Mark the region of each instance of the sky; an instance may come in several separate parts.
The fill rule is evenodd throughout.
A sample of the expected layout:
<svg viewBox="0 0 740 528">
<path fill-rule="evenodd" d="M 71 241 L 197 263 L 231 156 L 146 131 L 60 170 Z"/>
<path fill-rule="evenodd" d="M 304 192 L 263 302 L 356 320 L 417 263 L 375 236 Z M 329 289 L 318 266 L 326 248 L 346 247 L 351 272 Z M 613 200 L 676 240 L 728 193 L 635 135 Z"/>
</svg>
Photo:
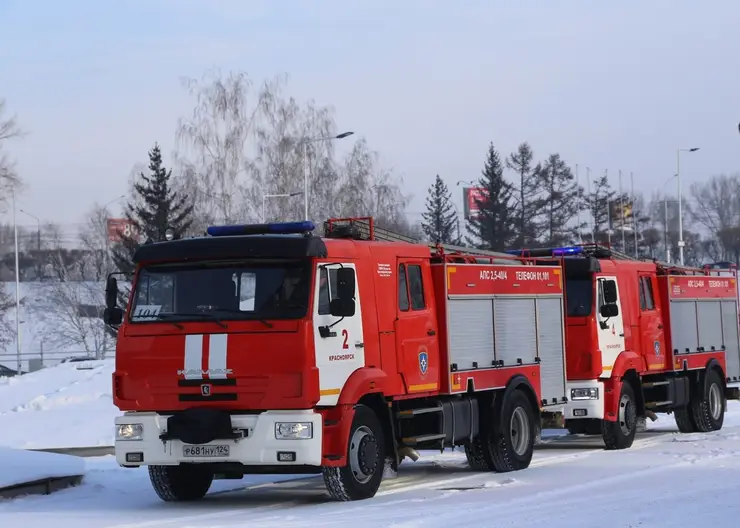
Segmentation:
<svg viewBox="0 0 740 528">
<path fill-rule="evenodd" d="M 290 75 L 289 94 L 334 107 L 338 130 L 353 130 L 356 135 L 337 145 L 341 154 L 355 138 L 365 137 L 384 165 L 403 178 L 405 191 L 414 195 L 408 209 L 411 220 L 418 220 L 429 185 L 439 173 L 453 192 L 458 208 L 463 206 L 458 180 L 478 179 L 490 141 L 504 156 L 527 140 L 539 159 L 557 151 L 585 179 L 585 166 L 596 176 L 607 169 L 616 188 L 620 168 L 626 188 L 633 172 L 636 190 L 648 194 L 661 190 L 676 170 L 676 149 L 700 147 L 698 152 L 681 156 L 682 189 L 714 174 L 740 171 L 740 69 L 739 2 L 735 0 L 692 1 L 676 0 L 602 2 L 567 0 L 536 1 L 340 0 L 131 0 L 112 2 L 93 0 L 0 0 L 0 94 L 28 134 L 8 147 L 27 186 L 18 206 L 41 219 L 72 227 L 84 221 L 86 211 L 95 203 L 110 203 L 126 192 L 132 168 L 146 160 L 147 151 L 157 140 L 168 158 L 175 147 L 176 120 L 192 111 L 193 103 L 179 82 L 183 76 L 200 77 L 207 69 L 242 70 L 258 81 L 284 72 Z M 21 214 L 18 223 L 35 227 L 35 220 Z M 120 200 L 110 207 L 119 213 Z"/>
</svg>

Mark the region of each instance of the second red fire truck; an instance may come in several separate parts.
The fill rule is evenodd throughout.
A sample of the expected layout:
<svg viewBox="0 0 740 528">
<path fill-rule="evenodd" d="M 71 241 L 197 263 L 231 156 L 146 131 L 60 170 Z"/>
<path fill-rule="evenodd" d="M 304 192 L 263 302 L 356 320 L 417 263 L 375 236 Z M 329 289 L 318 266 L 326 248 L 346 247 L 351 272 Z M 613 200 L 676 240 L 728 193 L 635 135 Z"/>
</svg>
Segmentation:
<svg viewBox="0 0 740 528">
<path fill-rule="evenodd" d="M 419 450 L 463 446 L 472 469 L 483 471 L 513 471 L 529 467 L 541 415 L 565 409 L 568 428 L 603 434 L 608 447 L 627 448 L 634 438 L 636 417 L 649 412 L 674 411 L 683 430 L 714 430 L 722 426 L 727 379 L 738 360 L 737 331 L 726 330 L 724 280 L 695 287 L 698 279 L 648 263 L 624 263 L 598 248 L 544 250 L 513 255 L 422 244 L 375 227 L 372 218 L 328 220 L 323 237 L 314 235 L 311 222 L 211 227 L 208 236 L 143 245 L 137 252 L 132 296 L 126 309 L 116 307 L 117 281 L 109 277 L 105 321 L 119 327 L 113 388 L 114 402 L 124 414 L 116 419 L 116 459 L 124 467 L 148 466 L 152 485 L 162 500 L 194 500 L 205 496 L 214 478 L 239 478 L 248 473 L 322 473 L 330 495 L 339 501 L 373 497 L 381 483 L 385 463 L 396 468 L 404 457 L 417 459 Z M 695 345 L 688 329 L 692 320 L 697 329 Z M 720 325 L 705 322 L 718 312 Z"/>
</svg>

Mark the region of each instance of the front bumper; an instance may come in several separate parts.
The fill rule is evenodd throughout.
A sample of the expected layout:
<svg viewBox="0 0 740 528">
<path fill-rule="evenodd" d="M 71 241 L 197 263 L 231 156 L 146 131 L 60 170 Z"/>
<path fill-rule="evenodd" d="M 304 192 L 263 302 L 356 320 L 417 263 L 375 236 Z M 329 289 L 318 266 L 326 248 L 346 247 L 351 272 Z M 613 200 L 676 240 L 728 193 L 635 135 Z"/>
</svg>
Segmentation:
<svg viewBox="0 0 740 528">
<path fill-rule="evenodd" d="M 567 420 L 580 419 L 604 419 L 604 383 L 597 380 L 584 380 L 580 381 L 569 382 L 566 384 L 568 401 L 564 407 L 564 418 Z M 597 389 L 597 397 L 590 399 L 573 399 L 573 393 L 574 389 Z"/>
<path fill-rule="evenodd" d="M 320 466 L 322 461 L 322 414 L 309 411 L 269 411 L 253 415 L 234 415 L 230 416 L 232 428 L 244 431 L 245 436 L 236 440 L 216 440 L 203 444 L 198 447 L 228 446 L 229 455 L 213 456 L 184 456 L 184 447 L 189 446 L 180 440 L 160 440 L 160 434 L 166 432 L 168 415 L 146 412 L 127 413 L 115 419 L 116 431 L 120 425 L 129 424 L 133 425 L 140 424 L 141 439 L 122 440 L 117 438 L 115 442 L 115 454 L 118 464 L 124 466 L 159 465 L 176 465 L 183 463 L 229 462 L 255 466 Z M 312 423 L 312 437 L 304 439 L 276 439 L 276 423 Z"/>
</svg>

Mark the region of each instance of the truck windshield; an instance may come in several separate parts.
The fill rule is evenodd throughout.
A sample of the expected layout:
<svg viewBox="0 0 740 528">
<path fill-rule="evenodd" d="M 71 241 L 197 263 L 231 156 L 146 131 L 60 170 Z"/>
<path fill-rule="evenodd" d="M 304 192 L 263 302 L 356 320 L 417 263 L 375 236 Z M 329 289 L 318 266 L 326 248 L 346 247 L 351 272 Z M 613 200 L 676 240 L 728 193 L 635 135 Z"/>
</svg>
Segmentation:
<svg viewBox="0 0 740 528">
<path fill-rule="evenodd" d="M 134 293 L 130 321 L 135 322 L 175 321 L 179 319 L 190 321 L 201 319 L 237 320 L 294 319 L 306 316 L 310 287 L 310 268 L 307 262 L 281 262 L 276 264 L 258 263 L 202 263 L 183 265 L 156 265 L 142 268 L 139 272 Z"/>
<path fill-rule="evenodd" d="M 586 317 L 591 315 L 593 302 L 593 281 L 591 277 L 585 277 L 581 278 L 566 278 L 566 289 L 567 315 L 573 317 Z"/>
</svg>

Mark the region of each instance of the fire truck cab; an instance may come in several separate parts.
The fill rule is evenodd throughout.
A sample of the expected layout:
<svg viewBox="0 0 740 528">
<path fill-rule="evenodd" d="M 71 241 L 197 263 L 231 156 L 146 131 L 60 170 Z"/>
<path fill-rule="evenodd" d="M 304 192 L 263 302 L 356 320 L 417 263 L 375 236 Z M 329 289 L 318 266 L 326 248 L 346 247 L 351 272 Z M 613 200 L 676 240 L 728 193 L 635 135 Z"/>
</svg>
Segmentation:
<svg viewBox="0 0 740 528">
<path fill-rule="evenodd" d="M 386 470 L 393 472 L 404 458 L 418 459 L 419 450 L 463 446 L 472 469 L 480 471 L 514 471 L 529 467 L 541 411 L 565 403 L 563 289 L 559 266 L 533 266 L 534 262 L 502 254 L 459 248 L 446 250 L 385 232 L 367 218 L 328 221 L 323 237 L 315 235 L 312 222 L 210 227 L 208 236 L 146 244 L 137 249 L 131 295 L 126 309 L 116 306 L 118 283 L 113 275 L 107 280 L 105 321 L 118 327 L 113 393 L 115 404 L 124 414 L 116 419 L 115 456 L 122 467 L 147 466 L 155 492 L 165 501 L 195 500 L 205 496 L 214 478 L 240 478 L 247 473 L 322 474 L 330 495 L 337 500 L 358 500 L 374 496 Z"/>
<path fill-rule="evenodd" d="M 632 446 L 640 416 L 656 419 L 656 413 L 672 413 L 681 432 L 709 432 L 722 428 L 727 398 L 738 398 L 738 389 L 727 385 L 740 377 L 740 345 L 738 339 L 738 313 L 736 273 L 712 273 L 708 270 L 670 266 L 651 261 L 638 260 L 599 245 L 585 245 L 563 248 L 512 251 L 513 254 L 556 258 L 562 263 L 565 280 L 566 326 L 566 348 L 569 402 L 564 406 L 565 425 L 572 434 L 602 435 L 607 449 L 623 449 Z"/>
</svg>

